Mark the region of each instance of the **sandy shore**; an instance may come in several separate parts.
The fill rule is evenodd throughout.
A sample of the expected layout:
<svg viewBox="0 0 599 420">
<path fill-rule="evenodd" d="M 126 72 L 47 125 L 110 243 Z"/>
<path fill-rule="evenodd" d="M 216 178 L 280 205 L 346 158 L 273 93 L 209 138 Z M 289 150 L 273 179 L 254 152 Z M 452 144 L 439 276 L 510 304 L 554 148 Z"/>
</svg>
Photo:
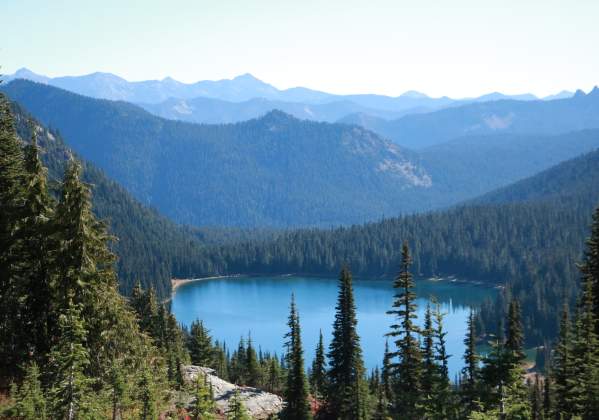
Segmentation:
<svg viewBox="0 0 599 420">
<path fill-rule="evenodd" d="M 237 274 L 239 275 L 216 276 L 198 278 L 190 279 L 171 279 L 171 294 L 175 294 L 174 293 L 179 286 L 190 283 L 208 280 L 235 277 L 241 277 L 241 275 Z"/>
</svg>

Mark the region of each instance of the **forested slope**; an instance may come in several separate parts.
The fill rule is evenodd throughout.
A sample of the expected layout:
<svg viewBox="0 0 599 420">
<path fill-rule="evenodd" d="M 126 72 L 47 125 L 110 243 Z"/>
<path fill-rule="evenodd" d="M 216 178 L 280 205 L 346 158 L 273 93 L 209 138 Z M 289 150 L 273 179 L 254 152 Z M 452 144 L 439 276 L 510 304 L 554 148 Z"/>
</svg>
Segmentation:
<svg viewBox="0 0 599 420">
<path fill-rule="evenodd" d="M 528 339 L 533 343 L 555 334 L 557 323 L 557 309 L 565 299 L 571 301 L 577 292 L 578 278 L 576 263 L 581 257 L 593 210 L 599 203 L 599 150 L 561 165 L 523 182 L 484 198 L 494 204 L 483 203 L 464 205 L 446 211 L 388 219 L 364 225 L 328 230 L 305 229 L 286 232 L 274 240 L 249 242 L 214 249 L 209 257 L 222 273 L 252 272 L 257 273 L 296 273 L 333 275 L 346 262 L 358 276 L 392 278 L 396 270 L 402 242 L 407 239 L 413 252 L 414 272 L 422 276 L 456 276 L 474 281 L 506 286 L 506 296 L 517 295 L 523 303 L 524 318 Z M 482 319 L 492 331 L 499 309 L 486 305 Z M 508 201 L 510 196 L 520 196 L 519 202 L 502 203 L 502 196 Z M 548 184 L 538 191 L 537 184 Z"/>
<path fill-rule="evenodd" d="M 92 186 L 94 210 L 98 217 L 109 224 L 110 232 L 120 238 L 112 244 L 119 258 L 117 265 L 121 291 L 128 294 L 138 279 L 146 287 L 153 285 L 161 297 L 170 294 L 170 279 L 174 276 L 186 277 L 194 271 L 195 257 L 201 249 L 201 242 L 186 229 L 178 226 L 151 209 L 142 205 L 134 199 L 117 183 L 107 178 L 103 172 L 88 162 L 82 161 L 84 181 Z M 35 121 L 35 125 L 44 163 L 48 167 L 51 184 L 55 190 L 60 186 L 56 183 L 63 176 L 69 156 L 71 152 L 57 133 L 49 130 Z M 31 117 L 18 104 L 12 104 L 19 136 L 25 141 L 31 140 Z"/>
</svg>

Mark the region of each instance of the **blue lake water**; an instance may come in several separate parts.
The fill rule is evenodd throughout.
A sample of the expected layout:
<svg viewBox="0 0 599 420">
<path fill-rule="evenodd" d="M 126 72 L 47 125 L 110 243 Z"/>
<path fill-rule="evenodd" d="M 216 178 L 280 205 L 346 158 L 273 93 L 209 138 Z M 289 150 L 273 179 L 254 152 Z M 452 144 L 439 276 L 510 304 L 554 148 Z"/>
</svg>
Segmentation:
<svg viewBox="0 0 599 420">
<path fill-rule="evenodd" d="M 302 337 L 307 364 L 311 362 L 321 328 L 327 346 L 330 339 L 338 288 L 337 279 L 288 276 L 276 277 L 240 277 L 203 280 L 182 285 L 176 291 L 172 300 L 172 311 L 180 323 L 189 326 L 194 319 L 201 319 L 210 330 L 213 338 L 226 343 L 229 348 L 235 349 L 241 336 L 247 337 L 250 332 L 255 347 L 278 354 L 282 353 L 291 293 L 295 294 L 302 330 Z M 424 310 L 431 296 L 435 296 L 446 314 L 444 322 L 447 333 L 447 350 L 452 356 L 449 363 L 451 380 L 462 367 L 463 341 L 466 331 L 466 320 L 471 307 L 496 294 L 493 289 L 467 284 L 458 284 L 446 281 L 416 280 L 416 287 L 419 322 L 422 321 Z M 382 364 L 385 337 L 393 318 L 385 313 L 391 307 L 394 292 L 391 279 L 386 281 L 354 279 L 354 290 L 357 309 L 358 327 L 366 368 L 371 369 Z"/>
</svg>

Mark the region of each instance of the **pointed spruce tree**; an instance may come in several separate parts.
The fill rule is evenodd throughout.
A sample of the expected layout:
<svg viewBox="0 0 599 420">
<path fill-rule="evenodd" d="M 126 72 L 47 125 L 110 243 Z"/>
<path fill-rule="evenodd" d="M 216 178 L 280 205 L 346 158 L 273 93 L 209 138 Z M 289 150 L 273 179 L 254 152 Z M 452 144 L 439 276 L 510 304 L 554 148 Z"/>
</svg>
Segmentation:
<svg viewBox="0 0 599 420">
<path fill-rule="evenodd" d="M 476 409 L 478 405 L 479 395 L 479 388 L 478 384 L 479 376 L 479 362 L 480 358 L 477 353 L 476 348 L 476 337 L 475 314 L 471 309 L 467 323 L 467 332 L 464 340 L 465 350 L 463 358 L 464 360 L 464 366 L 461 373 L 462 377 L 460 390 L 463 407 L 467 413 Z"/>
<path fill-rule="evenodd" d="M 422 414 L 421 400 L 422 396 L 422 356 L 419 344 L 419 338 L 420 330 L 415 322 L 417 308 L 415 302 L 416 296 L 413 290 L 414 284 L 410 270 L 411 258 L 407 242 L 403 243 L 402 254 L 399 272 L 394 282 L 395 293 L 393 305 L 393 309 L 386 313 L 396 316 L 396 322 L 391 325 L 391 331 L 387 334 L 394 339 L 395 349 L 390 355 L 396 359 L 392 365 L 392 380 L 394 385 L 392 414 L 400 418 L 419 418 Z"/>
<path fill-rule="evenodd" d="M 5 96 L 0 93 L 0 355 L 0 377 L 10 378 L 18 373 L 17 367 L 24 358 L 23 352 L 20 344 L 22 336 L 19 332 L 23 330 L 19 317 L 19 310 L 18 281 L 16 277 L 15 269 L 19 259 L 15 234 L 18 226 L 22 219 L 21 214 L 25 192 L 24 185 L 25 173 L 22 148 L 15 130 L 14 122 L 9 103 Z"/>
<path fill-rule="evenodd" d="M 309 394 L 308 384 L 304 370 L 304 362 L 299 315 L 296 306 L 294 295 L 292 293 L 288 323 L 289 331 L 286 335 L 286 362 L 288 370 L 285 392 L 285 399 L 286 405 L 283 412 L 283 417 L 288 420 L 302 420 L 311 419 L 310 405 L 308 400 Z"/>
<path fill-rule="evenodd" d="M 327 387 L 326 376 L 326 362 L 322 330 L 320 330 L 319 337 L 315 352 L 315 357 L 312 363 L 309 379 L 312 395 L 317 398 L 322 398 L 326 392 Z"/>
<path fill-rule="evenodd" d="M 330 415 L 338 419 L 358 420 L 367 418 L 369 413 L 369 398 L 365 376 L 365 372 L 357 327 L 356 308 L 354 299 L 351 273 L 347 267 L 343 267 L 340 274 L 338 298 L 336 306 L 335 320 L 333 324 L 333 336 L 329 348 L 329 352 L 327 356 L 329 361 L 327 401 L 327 410 Z"/>
</svg>

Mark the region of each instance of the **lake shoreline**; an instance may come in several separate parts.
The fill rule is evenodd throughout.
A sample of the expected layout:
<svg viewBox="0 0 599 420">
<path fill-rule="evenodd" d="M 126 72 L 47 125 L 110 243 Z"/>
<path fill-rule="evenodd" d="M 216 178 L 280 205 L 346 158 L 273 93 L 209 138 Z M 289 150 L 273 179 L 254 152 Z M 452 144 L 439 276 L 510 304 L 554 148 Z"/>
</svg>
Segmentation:
<svg viewBox="0 0 599 420">
<path fill-rule="evenodd" d="M 179 287 L 187 284 L 210 280 L 214 280 L 230 278 L 240 278 L 245 277 L 249 278 L 256 277 L 288 277 L 295 276 L 302 277 L 325 278 L 336 279 L 336 277 L 331 275 L 307 273 L 262 274 L 264 273 L 238 274 L 222 275 L 185 279 L 181 279 L 171 278 L 171 294 L 167 301 L 172 298 Z M 491 288 L 500 290 L 505 287 L 500 284 L 477 281 L 464 279 L 460 279 L 453 275 L 441 277 L 434 276 L 430 277 L 415 277 L 416 281 L 424 280 L 434 282 L 447 282 L 457 286 L 464 285 L 469 285 L 486 288 Z M 358 277 L 357 280 L 374 280 L 378 281 L 387 280 L 392 281 L 392 278 L 385 276 L 379 276 L 377 277 L 371 277 L 362 279 Z"/>
</svg>

